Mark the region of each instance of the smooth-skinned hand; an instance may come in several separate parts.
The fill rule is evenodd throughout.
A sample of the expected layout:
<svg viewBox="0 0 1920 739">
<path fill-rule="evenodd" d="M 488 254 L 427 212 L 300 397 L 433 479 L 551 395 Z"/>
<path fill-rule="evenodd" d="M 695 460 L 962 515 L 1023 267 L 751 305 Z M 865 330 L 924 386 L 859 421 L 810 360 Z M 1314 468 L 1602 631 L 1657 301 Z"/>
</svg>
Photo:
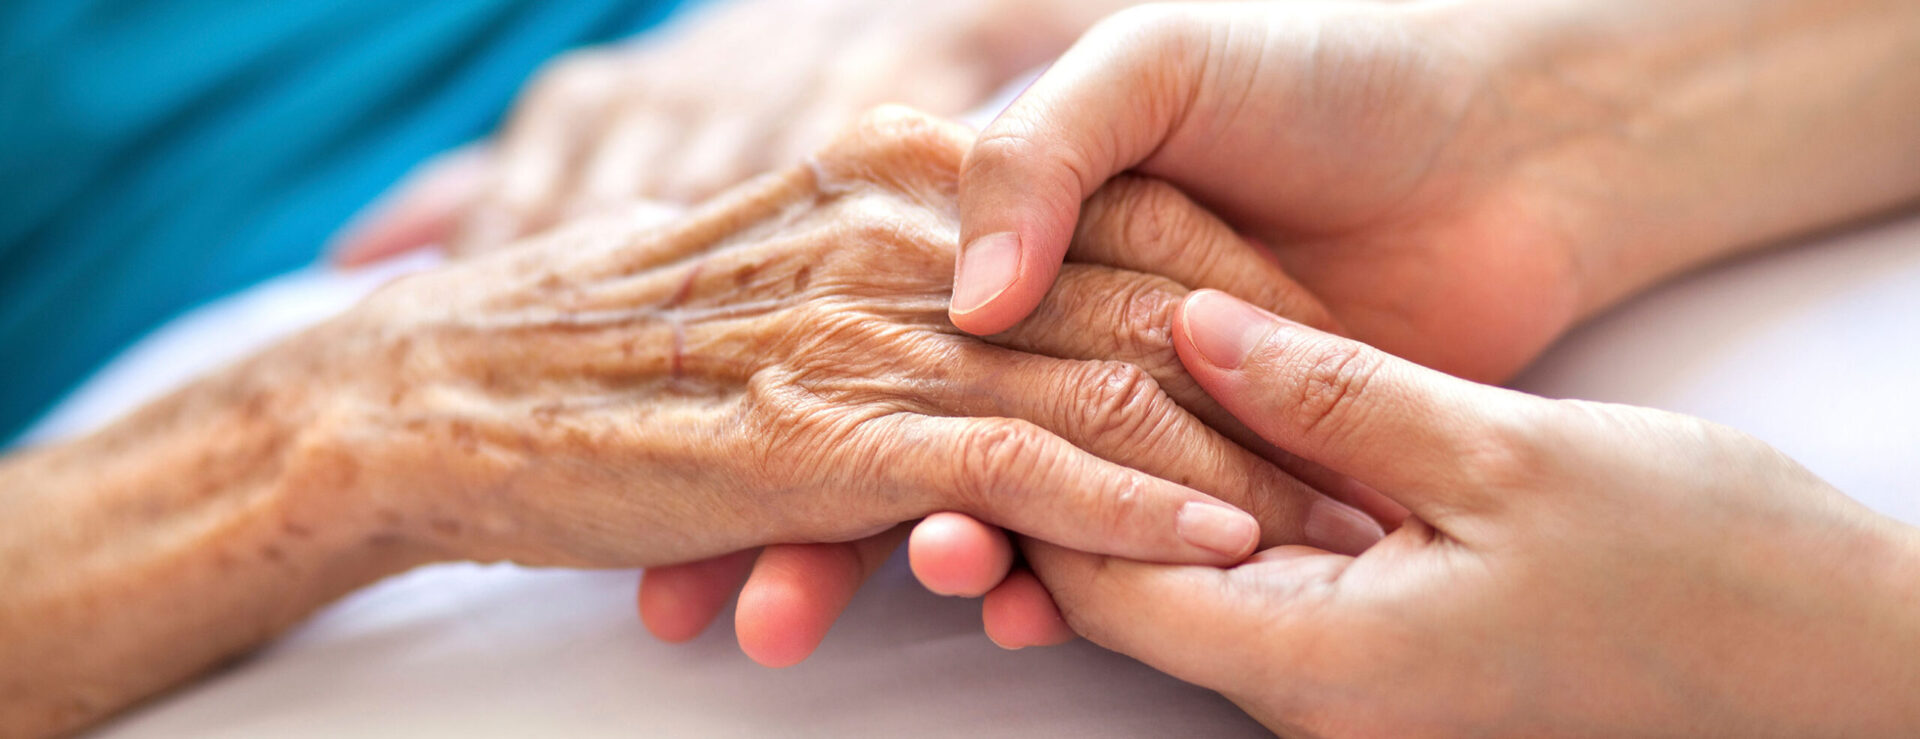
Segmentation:
<svg viewBox="0 0 1920 739">
<path fill-rule="evenodd" d="M 1025 546 L 1030 561 L 1076 632 L 1186 680 L 1220 691 L 1271 728 L 1291 736 L 1907 736 L 1920 729 L 1920 619 L 1920 532 L 1865 509 L 1769 446 L 1734 430 L 1685 416 L 1642 408 L 1541 398 L 1461 380 L 1283 319 L 1216 291 L 1188 296 L 1176 322 L 1175 345 L 1195 380 L 1264 439 L 1388 494 L 1413 511 L 1403 526 L 1357 557 L 1297 545 L 1267 549 L 1234 568 L 1162 566 L 1095 556 L 1037 542 Z"/>
</svg>

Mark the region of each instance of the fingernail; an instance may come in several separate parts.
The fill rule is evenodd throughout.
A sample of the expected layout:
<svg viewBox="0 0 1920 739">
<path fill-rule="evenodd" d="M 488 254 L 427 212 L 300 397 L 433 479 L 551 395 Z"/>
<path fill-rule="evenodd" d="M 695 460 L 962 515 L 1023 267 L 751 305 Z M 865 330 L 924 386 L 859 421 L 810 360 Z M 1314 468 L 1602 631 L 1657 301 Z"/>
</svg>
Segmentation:
<svg viewBox="0 0 1920 739">
<path fill-rule="evenodd" d="M 1183 318 L 1189 336 L 1203 359 L 1221 369 L 1236 369 L 1278 324 L 1274 318 L 1244 302 L 1217 291 L 1201 291 L 1188 298 L 1183 311 Z"/>
<path fill-rule="evenodd" d="M 1251 516 L 1239 510 L 1216 504 L 1191 502 L 1183 505 L 1178 514 L 1177 533 L 1190 545 L 1221 554 L 1237 561 L 1247 555 L 1257 543 L 1259 532 L 1258 525 Z"/>
<path fill-rule="evenodd" d="M 953 312 L 966 313 L 977 309 L 1003 292 L 1012 284 L 1018 272 L 1020 256 L 1020 242 L 1016 233 L 1000 232 L 979 237 L 963 247 L 958 265 L 952 303 Z"/>
<path fill-rule="evenodd" d="M 1376 521 L 1357 510 L 1329 499 L 1321 499 L 1314 502 L 1309 509 L 1304 524 L 1304 534 L 1309 544 L 1340 554 L 1359 554 L 1384 537 L 1384 530 Z"/>
</svg>

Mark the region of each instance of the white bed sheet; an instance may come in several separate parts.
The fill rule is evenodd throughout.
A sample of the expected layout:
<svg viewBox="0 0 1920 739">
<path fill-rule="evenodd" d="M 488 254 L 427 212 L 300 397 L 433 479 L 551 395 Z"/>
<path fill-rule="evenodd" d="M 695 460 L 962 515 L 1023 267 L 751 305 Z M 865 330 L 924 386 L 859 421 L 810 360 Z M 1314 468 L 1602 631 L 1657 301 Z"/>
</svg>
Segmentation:
<svg viewBox="0 0 1920 739">
<path fill-rule="evenodd" d="M 980 635 L 975 604 L 928 595 L 895 560 L 859 596 L 813 660 L 786 670 L 759 669 L 738 652 L 724 623 L 689 645 L 669 646 L 648 639 L 633 616 L 634 573 L 533 571 L 507 566 L 450 565 L 426 568 L 357 593 L 241 665 L 137 709 L 99 731 L 105 737 L 406 736 L 793 736 L 1010 734 L 1056 736 L 1259 735 L 1262 731 L 1222 699 L 1084 643 L 1048 650 L 1000 651 Z M 1920 519 L 1920 215 L 1746 258 L 1672 283 L 1582 327 L 1540 361 L 1515 384 L 1541 394 L 1636 403 L 1691 413 L 1740 427 L 1778 446 L 1868 505 L 1911 523 Z M 391 274 L 432 263 L 419 257 L 372 274 L 342 275 L 314 268 L 187 316 L 136 348 L 79 392 L 38 434 L 78 431 L 211 358 L 230 357 L 286 327 L 326 315 Z"/>
<path fill-rule="evenodd" d="M 647 638 L 633 614 L 634 572 L 533 571 L 509 566 L 445 565 L 409 573 L 351 596 L 245 662 L 137 709 L 98 730 L 104 737 L 410 736 L 837 736 L 860 735 L 1228 736 L 1264 734 L 1227 701 L 1084 643 L 1046 650 L 1000 651 L 981 636 L 975 603 L 935 597 L 918 588 L 896 556 L 859 595 L 819 652 L 802 666 L 776 671 L 753 666 L 732 644 L 729 617 L 692 644 L 670 647 Z M 1581 327 L 1514 383 L 1532 392 L 1662 407 L 1725 422 L 1771 442 L 1860 500 L 1889 515 L 1920 525 L 1920 213 L 1722 265 L 1667 285 Z M 389 277 L 435 263 L 428 254 L 348 275 L 314 267 L 203 308 L 161 329 L 98 374 L 28 435 L 41 441 L 83 431 L 215 364 L 240 356 L 274 337 L 334 313 Z"/>
</svg>

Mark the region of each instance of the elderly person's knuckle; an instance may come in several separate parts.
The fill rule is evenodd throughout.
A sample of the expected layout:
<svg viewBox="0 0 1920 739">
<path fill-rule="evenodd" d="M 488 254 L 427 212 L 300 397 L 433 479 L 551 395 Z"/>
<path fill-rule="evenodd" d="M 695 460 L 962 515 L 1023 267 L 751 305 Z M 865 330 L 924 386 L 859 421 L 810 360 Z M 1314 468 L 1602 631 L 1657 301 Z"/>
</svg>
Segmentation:
<svg viewBox="0 0 1920 739">
<path fill-rule="evenodd" d="M 1156 414 L 1165 415 L 1160 399 L 1164 397 L 1153 377 L 1137 365 L 1120 361 L 1098 361 L 1090 364 L 1066 395 L 1074 405 L 1080 434 L 1090 438 L 1113 438 L 1138 441 L 1155 433 Z"/>
<path fill-rule="evenodd" d="M 983 511 L 999 511 L 1008 508 L 1008 496 L 1016 494 L 1036 477 L 1044 474 L 1048 467 L 1060 462 L 1050 457 L 1047 433 L 1033 424 L 1015 419 L 982 419 L 970 426 L 960 441 L 960 452 L 957 456 L 960 467 L 955 476 L 961 501 Z"/>
<path fill-rule="evenodd" d="M 616 69 L 614 61 L 610 53 L 598 50 L 582 50 L 561 55 L 545 65 L 536 73 L 533 89 L 537 95 L 548 98 L 563 98 L 568 99 L 584 96 L 604 86 Z"/>
<path fill-rule="evenodd" d="M 951 199 L 956 174 L 970 142 L 970 133 L 962 126 L 901 105 L 883 105 L 866 111 L 831 140 L 813 160 L 816 173 L 825 177 L 827 183 L 857 181 L 873 182 L 904 191 L 934 195 L 939 199 Z"/>
<path fill-rule="evenodd" d="M 1185 197 L 1163 182 L 1135 178 L 1129 182 L 1120 203 L 1122 221 L 1118 231 L 1119 247 L 1138 256 L 1144 264 L 1170 257 L 1197 236 L 1199 223 L 1195 217 L 1195 209 Z"/>
<path fill-rule="evenodd" d="M 1184 297 L 1184 290 L 1174 283 L 1163 278 L 1146 278 L 1113 293 L 1119 302 L 1112 314 L 1120 318 L 1114 325 L 1119 348 L 1135 359 L 1166 363 L 1178 363 L 1172 346 L 1171 334 L 1174 318 Z"/>
</svg>

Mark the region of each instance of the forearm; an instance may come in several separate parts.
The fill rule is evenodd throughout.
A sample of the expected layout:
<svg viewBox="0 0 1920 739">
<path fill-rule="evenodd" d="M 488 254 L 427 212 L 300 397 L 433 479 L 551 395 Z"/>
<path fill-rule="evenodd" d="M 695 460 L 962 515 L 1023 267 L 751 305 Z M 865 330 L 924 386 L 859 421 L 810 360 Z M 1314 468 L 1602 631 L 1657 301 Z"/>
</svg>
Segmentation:
<svg viewBox="0 0 1920 739">
<path fill-rule="evenodd" d="M 1468 37 L 1486 41 L 1499 69 L 1488 91 L 1531 127 L 1525 143 L 1546 187 L 1558 190 L 1571 213 L 1566 225 L 1583 244 L 1587 285 L 1582 311 L 1590 314 L 1647 285 L 1716 258 L 1913 203 L 1920 197 L 1920 75 L 1920 9 L 1908 0 L 1734 0 L 1722 2 L 1522 2 L 1491 0 L 1467 8 Z"/>
<path fill-rule="evenodd" d="M 416 561 L 402 541 L 357 518 L 344 465 L 330 470 L 297 452 L 315 416 L 320 384 L 311 374 L 315 347 L 298 340 L 251 361 L 205 379 L 88 438 L 15 456 L 0 467 L 0 568 L 0 734 L 32 736 L 75 729 L 261 643 L 325 603 Z"/>
</svg>

